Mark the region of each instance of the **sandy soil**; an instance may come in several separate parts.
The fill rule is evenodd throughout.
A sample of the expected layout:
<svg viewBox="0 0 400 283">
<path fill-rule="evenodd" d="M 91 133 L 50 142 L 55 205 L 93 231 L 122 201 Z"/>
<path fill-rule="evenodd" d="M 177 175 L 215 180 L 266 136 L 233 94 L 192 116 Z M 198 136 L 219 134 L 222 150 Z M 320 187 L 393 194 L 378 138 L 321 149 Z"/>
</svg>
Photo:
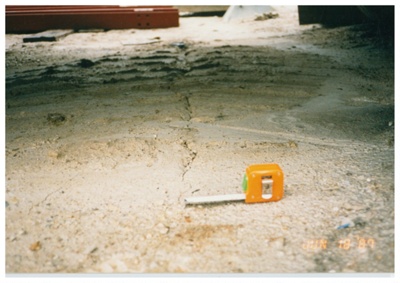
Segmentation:
<svg viewBox="0 0 400 283">
<path fill-rule="evenodd" d="M 394 272 L 394 47 L 379 36 L 379 29 L 365 25 L 327 29 L 316 25 L 299 26 L 295 7 L 276 7 L 279 18 L 263 21 L 223 22 L 221 18 L 180 18 L 180 28 L 148 30 L 120 30 L 74 33 L 57 42 L 22 43 L 23 35 L 6 35 L 6 273 L 159 273 L 215 273 Z M 278 163 L 285 173 L 285 197 L 279 202 L 249 205 L 240 202 L 215 205 L 185 206 L 184 197 L 239 193 L 246 166 L 257 163 Z M 185 42 L 185 48 L 173 46 L 177 42 Z M 150 44 L 139 44 L 150 40 L 160 40 Z M 343 224 L 350 224 L 348 228 L 336 229 Z"/>
</svg>

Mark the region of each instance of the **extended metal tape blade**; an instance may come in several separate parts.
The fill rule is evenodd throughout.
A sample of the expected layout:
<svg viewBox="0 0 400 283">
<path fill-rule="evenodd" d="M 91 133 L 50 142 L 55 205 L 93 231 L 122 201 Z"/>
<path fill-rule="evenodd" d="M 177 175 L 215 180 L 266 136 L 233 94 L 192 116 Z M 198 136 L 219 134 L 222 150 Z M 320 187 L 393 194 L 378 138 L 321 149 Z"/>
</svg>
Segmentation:
<svg viewBox="0 0 400 283">
<path fill-rule="evenodd" d="M 215 203 L 221 202 L 240 201 L 244 201 L 246 196 L 244 195 L 246 194 L 230 194 L 226 195 L 207 196 L 197 197 L 190 197 L 185 199 L 185 204 L 196 204 Z"/>
</svg>

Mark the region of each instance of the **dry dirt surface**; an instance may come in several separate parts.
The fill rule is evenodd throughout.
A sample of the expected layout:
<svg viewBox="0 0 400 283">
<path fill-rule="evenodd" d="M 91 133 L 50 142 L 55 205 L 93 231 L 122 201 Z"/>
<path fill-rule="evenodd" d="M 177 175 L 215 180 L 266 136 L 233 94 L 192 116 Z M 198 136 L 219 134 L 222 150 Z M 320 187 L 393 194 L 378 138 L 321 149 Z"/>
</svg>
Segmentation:
<svg viewBox="0 0 400 283">
<path fill-rule="evenodd" d="M 299 26 L 296 7 L 275 7 L 279 17 L 262 21 L 247 20 L 228 23 L 217 17 L 181 18 L 179 29 L 88 31 L 74 33 L 56 42 L 22 43 L 23 35 L 6 35 L 6 255 L 6 274 L 21 273 L 335 273 L 394 273 L 394 47 L 381 35 L 378 27 L 369 25 L 329 28 L 313 25 Z M 259 204 L 231 203 L 185 206 L 185 197 L 239 193 L 246 166 L 259 163 L 278 163 L 285 174 L 285 195 L 281 201 Z"/>
</svg>

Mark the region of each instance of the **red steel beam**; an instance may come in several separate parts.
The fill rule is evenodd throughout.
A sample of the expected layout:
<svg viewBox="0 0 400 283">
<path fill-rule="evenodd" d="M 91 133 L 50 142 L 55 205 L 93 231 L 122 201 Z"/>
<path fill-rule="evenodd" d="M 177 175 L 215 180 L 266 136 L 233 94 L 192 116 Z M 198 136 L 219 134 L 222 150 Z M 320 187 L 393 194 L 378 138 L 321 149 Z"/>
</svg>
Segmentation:
<svg viewBox="0 0 400 283">
<path fill-rule="evenodd" d="M 160 28 L 175 27 L 179 26 L 179 15 L 178 10 L 167 6 L 150 7 L 150 6 L 123 7 L 115 6 L 41 6 L 40 10 L 38 6 L 22 6 L 18 7 L 12 6 L 6 6 L 6 33 L 38 32 L 50 29 L 115 29 L 129 29 L 136 28 L 143 29 Z"/>
<path fill-rule="evenodd" d="M 5 16 L 23 15 L 28 16 L 32 15 L 63 14 L 93 14 L 102 13 L 100 14 L 117 12 L 121 13 L 146 12 L 150 13 L 152 12 L 156 12 L 171 11 L 176 12 L 176 9 L 168 8 L 154 8 L 132 7 L 120 7 L 115 8 L 112 7 L 108 8 L 90 8 L 72 9 L 68 8 L 62 9 L 52 9 L 52 8 L 41 10 L 20 10 L 8 11 Z"/>
<path fill-rule="evenodd" d="M 34 11 L 42 10 L 55 9 L 61 10 L 66 8 L 71 9 L 93 8 L 117 8 L 121 6 L 113 5 L 6 5 L 5 8 L 6 12 L 11 11 L 25 10 Z"/>
<path fill-rule="evenodd" d="M 96 10 L 127 9 L 175 9 L 171 6 L 128 6 L 106 5 L 62 5 L 54 6 L 50 5 L 44 6 L 37 6 L 21 5 L 19 6 L 6 6 L 6 13 L 10 14 L 24 11 L 28 13 L 33 13 L 49 11 L 72 11 L 87 10 L 91 10 L 96 11 Z"/>
<path fill-rule="evenodd" d="M 71 9 L 85 9 L 89 8 L 96 9 L 120 8 L 173 8 L 173 6 L 161 6 L 163 5 L 157 6 L 129 6 L 109 5 L 7 5 L 6 7 L 5 5 L 6 11 L 21 10 L 43 10 L 52 9 L 56 10 Z"/>
</svg>

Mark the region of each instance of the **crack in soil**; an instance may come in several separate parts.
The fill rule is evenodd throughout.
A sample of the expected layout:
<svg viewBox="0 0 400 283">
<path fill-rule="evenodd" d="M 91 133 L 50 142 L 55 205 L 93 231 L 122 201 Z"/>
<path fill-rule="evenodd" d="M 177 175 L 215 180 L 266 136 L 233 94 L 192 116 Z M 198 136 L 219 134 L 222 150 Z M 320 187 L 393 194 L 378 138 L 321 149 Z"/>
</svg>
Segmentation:
<svg viewBox="0 0 400 283">
<path fill-rule="evenodd" d="M 46 202 L 49 197 L 57 193 L 58 192 L 65 190 L 68 186 L 62 186 L 62 187 L 53 191 L 49 193 L 40 201 L 35 204 L 33 204 L 30 208 L 28 212 L 28 214 L 30 214 L 34 207 L 38 207 L 39 206 L 43 203 Z M 77 174 L 75 174 L 69 181 L 73 180 L 79 173 Z"/>
<path fill-rule="evenodd" d="M 37 207 L 43 203 L 52 195 L 56 193 L 61 191 L 62 190 L 66 188 L 63 187 L 61 188 L 51 192 L 44 197 L 44 199 L 35 204 L 31 206 L 28 212 L 28 214 L 31 214 L 32 209 L 35 207 Z"/>
<path fill-rule="evenodd" d="M 188 143 L 188 139 L 186 138 L 187 139 L 183 139 L 181 144 L 188 153 L 190 158 L 186 159 L 186 157 L 184 160 L 182 177 L 182 181 L 185 181 L 185 176 L 191 168 L 191 166 L 195 159 L 197 155 L 197 152 L 191 148 L 191 147 Z M 189 130 L 189 135 L 190 133 L 190 127 L 192 116 L 192 104 L 191 106 L 189 95 L 185 94 L 183 98 L 184 103 L 184 107 L 188 114 L 187 124 L 186 126 Z"/>
<path fill-rule="evenodd" d="M 185 181 L 185 176 L 191 168 L 192 163 L 193 163 L 196 158 L 197 154 L 197 152 L 191 148 L 188 144 L 187 140 L 183 140 L 182 143 L 182 145 L 189 154 L 189 158 L 184 160 L 184 167 L 182 175 L 182 181 Z"/>
<path fill-rule="evenodd" d="M 188 120 L 189 124 L 191 119 L 192 119 L 192 108 L 189 97 L 186 93 L 186 95 L 184 95 L 185 109 L 187 112 L 189 116 Z"/>
</svg>

